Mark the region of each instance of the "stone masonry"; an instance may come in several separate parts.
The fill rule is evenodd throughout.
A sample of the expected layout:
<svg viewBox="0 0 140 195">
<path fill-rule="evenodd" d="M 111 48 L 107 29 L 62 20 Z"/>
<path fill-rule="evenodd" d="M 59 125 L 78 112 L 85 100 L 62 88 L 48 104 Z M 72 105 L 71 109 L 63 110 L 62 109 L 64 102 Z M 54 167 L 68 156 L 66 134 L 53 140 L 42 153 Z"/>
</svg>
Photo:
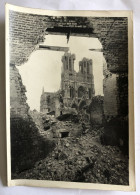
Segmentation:
<svg viewBox="0 0 140 195">
<path fill-rule="evenodd" d="M 15 65 L 11 64 L 10 65 L 10 102 L 11 112 L 11 116 L 12 118 L 19 117 L 27 118 L 28 117 L 28 113 L 29 107 L 27 103 L 26 102 L 27 98 L 25 92 L 26 94 L 26 89 L 22 82 L 22 80 L 18 70 Z"/>
</svg>

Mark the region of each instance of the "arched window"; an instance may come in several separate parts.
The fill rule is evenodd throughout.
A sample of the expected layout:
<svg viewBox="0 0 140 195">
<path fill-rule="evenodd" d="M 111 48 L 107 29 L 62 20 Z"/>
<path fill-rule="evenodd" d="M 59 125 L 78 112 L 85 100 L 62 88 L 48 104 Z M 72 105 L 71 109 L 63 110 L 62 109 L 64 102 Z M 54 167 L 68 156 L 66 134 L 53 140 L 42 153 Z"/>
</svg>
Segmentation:
<svg viewBox="0 0 140 195">
<path fill-rule="evenodd" d="M 89 71 L 89 63 L 87 63 L 87 74 L 91 73 Z"/>
<path fill-rule="evenodd" d="M 83 73 L 84 72 L 83 69 L 83 65 L 81 65 L 81 72 Z"/>
<path fill-rule="evenodd" d="M 78 98 L 82 98 L 83 96 L 84 94 L 85 96 L 85 88 L 82 86 L 81 85 L 78 89 Z"/>
<path fill-rule="evenodd" d="M 71 58 L 69 60 L 69 70 L 72 71 Z"/>
<path fill-rule="evenodd" d="M 89 99 L 91 99 L 92 93 L 91 88 L 89 88 L 88 91 Z"/>
<path fill-rule="evenodd" d="M 50 96 L 51 95 L 47 96 L 47 102 L 49 105 L 50 101 Z"/>
<path fill-rule="evenodd" d="M 68 63 L 66 63 L 66 71 L 68 68 Z"/>
<path fill-rule="evenodd" d="M 70 87 L 70 98 L 74 98 L 74 88 L 72 87 Z"/>
</svg>

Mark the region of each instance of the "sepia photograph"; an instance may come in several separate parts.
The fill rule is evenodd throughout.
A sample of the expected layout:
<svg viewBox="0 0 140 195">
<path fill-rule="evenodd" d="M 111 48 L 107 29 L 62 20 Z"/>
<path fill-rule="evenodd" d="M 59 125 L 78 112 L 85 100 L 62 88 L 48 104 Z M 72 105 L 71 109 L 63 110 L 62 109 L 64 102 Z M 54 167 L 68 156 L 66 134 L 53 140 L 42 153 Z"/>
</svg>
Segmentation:
<svg viewBox="0 0 140 195">
<path fill-rule="evenodd" d="M 134 156 L 134 129 L 133 122 L 134 118 L 133 111 L 133 55 L 132 50 L 133 46 L 131 37 L 132 29 L 132 11 L 120 12 L 122 11 L 105 13 L 103 11 L 99 12 L 50 11 L 30 9 L 7 5 L 6 24 L 7 45 L 6 50 L 8 57 L 6 64 L 7 109 L 8 179 L 10 182 L 15 180 L 50 181 L 53 186 L 53 182 L 62 182 L 74 184 L 78 188 L 79 183 L 83 183 L 85 189 L 87 184 L 108 184 L 112 186 L 132 187 L 134 180 L 133 170 Z M 65 188 L 65 183 L 61 186 Z M 131 174 L 129 169 L 132 168 Z M 132 47 L 130 50 L 130 43 Z"/>
</svg>

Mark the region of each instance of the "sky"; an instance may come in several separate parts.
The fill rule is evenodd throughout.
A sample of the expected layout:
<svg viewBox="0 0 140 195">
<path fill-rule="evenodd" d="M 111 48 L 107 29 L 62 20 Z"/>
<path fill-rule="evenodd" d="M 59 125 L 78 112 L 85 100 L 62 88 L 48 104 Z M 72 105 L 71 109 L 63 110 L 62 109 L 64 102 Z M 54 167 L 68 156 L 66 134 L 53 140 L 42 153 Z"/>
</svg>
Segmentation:
<svg viewBox="0 0 140 195">
<path fill-rule="evenodd" d="M 23 83 L 26 87 L 27 93 L 26 91 L 27 101 L 29 105 L 31 110 L 35 109 L 39 111 L 40 109 L 40 98 L 42 91 L 42 87 L 47 92 L 54 92 L 60 89 L 61 75 L 61 68 L 62 64 L 61 59 L 65 52 L 60 51 L 44 50 L 36 50 L 31 54 L 27 63 L 17 67 L 22 78 Z M 40 45 L 54 46 L 69 47 L 69 51 L 71 54 L 75 54 L 76 58 L 74 65 L 76 71 L 80 70 L 79 69 L 79 61 L 83 59 L 83 56 L 87 58 L 92 59 L 93 63 L 93 70 L 95 89 L 95 95 L 103 95 L 103 62 L 104 60 L 102 52 L 91 51 L 88 49 L 100 49 L 103 47 L 97 38 L 79 37 L 71 36 L 67 45 L 67 42 L 66 36 L 62 35 L 46 35 L 44 43 Z"/>
</svg>

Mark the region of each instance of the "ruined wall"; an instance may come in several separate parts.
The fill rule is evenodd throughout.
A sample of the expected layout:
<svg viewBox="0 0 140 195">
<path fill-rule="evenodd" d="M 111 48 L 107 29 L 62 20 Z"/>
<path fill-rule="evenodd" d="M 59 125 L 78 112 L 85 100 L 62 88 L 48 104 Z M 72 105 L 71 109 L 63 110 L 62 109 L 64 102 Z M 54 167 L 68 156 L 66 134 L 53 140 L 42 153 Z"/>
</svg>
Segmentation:
<svg viewBox="0 0 140 195">
<path fill-rule="evenodd" d="M 50 33 L 57 34 L 67 34 L 71 29 L 71 34 L 78 36 L 97 37 L 100 41 L 103 46 L 103 51 L 109 70 L 123 71 L 127 71 L 128 61 L 128 31 L 127 26 L 128 28 L 128 23 L 127 18 L 117 17 L 88 17 L 90 18 L 84 17 L 59 17 L 35 15 L 31 14 L 27 14 L 11 11 L 10 12 L 10 43 L 11 47 L 10 56 L 10 61 L 12 64 L 16 64 L 20 65 L 26 61 L 38 43 L 42 42 L 46 33 L 46 28 Z"/>
<path fill-rule="evenodd" d="M 103 83 L 104 101 L 104 112 L 106 119 L 110 119 L 113 117 L 127 116 L 128 114 L 128 70 L 126 71 L 119 72 L 109 71 L 107 68 L 107 64 L 105 59 L 104 58 L 103 67 L 103 72 L 104 78 Z"/>
<path fill-rule="evenodd" d="M 11 117 L 14 117 L 12 118 L 19 116 L 17 117 L 22 116 L 23 118 L 27 118 L 28 117 L 28 113 L 29 107 L 27 103 L 26 102 L 27 98 L 25 94 L 26 90 L 25 86 L 23 85 L 21 77 L 18 70 L 15 65 L 11 64 L 10 65 L 10 104 L 11 110 L 10 108 L 11 113 Z"/>
<path fill-rule="evenodd" d="M 12 178 L 14 177 L 13 173 L 28 169 L 32 167 L 35 162 L 42 158 L 46 157 L 46 156 L 54 146 L 54 143 L 47 140 L 41 136 L 40 135 L 38 129 L 35 124 L 29 113 L 29 107 L 27 103 L 26 102 L 27 99 L 25 86 L 23 85 L 21 77 L 18 70 L 15 65 L 11 64 L 10 65 L 10 79 L 9 77 L 10 83 L 10 120 L 11 142 L 11 162 L 12 174 Z"/>
<path fill-rule="evenodd" d="M 103 124 L 104 126 L 104 134 L 101 138 L 103 144 L 108 145 L 118 145 L 125 154 L 128 154 L 128 142 L 129 138 L 128 117 L 128 75 L 127 71 L 121 72 L 112 72 L 107 69 L 107 65 L 105 61 L 104 63 L 104 71 L 103 69 L 104 77 L 104 83 L 103 87 L 104 91 L 104 119 L 105 119 Z"/>
<path fill-rule="evenodd" d="M 103 123 L 103 116 L 104 118 L 103 112 L 104 114 L 103 108 L 104 98 L 101 96 L 96 96 L 92 98 L 92 101 L 89 107 L 90 119 L 91 124 L 95 126 L 96 125 L 102 125 Z"/>
<path fill-rule="evenodd" d="M 109 120 L 113 117 L 117 116 L 118 114 L 118 93 L 117 78 L 117 74 L 112 74 L 108 75 L 104 78 L 103 83 L 104 100 L 104 114 L 106 119 Z"/>
<path fill-rule="evenodd" d="M 128 86 L 128 73 L 126 72 L 121 72 L 123 73 L 119 73 L 117 78 L 118 94 L 118 103 L 119 101 L 118 105 L 119 103 L 118 110 L 118 115 L 123 116 L 128 116 L 128 111 L 129 113 L 128 106 L 128 89 L 129 91 Z"/>
<path fill-rule="evenodd" d="M 57 95 L 57 93 L 49 92 L 43 92 L 40 98 L 40 111 L 46 113 L 53 111 L 55 111 L 55 98 Z"/>
<path fill-rule="evenodd" d="M 94 32 L 97 36 L 103 47 L 103 53 L 107 63 L 107 66 L 108 70 L 118 72 L 127 72 L 128 70 L 128 19 L 125 17 L 106 17 L 108 18 L 103 17 L 101 18 L 90 18 L 90 21 L 94 30 Z"/>
</svg>

